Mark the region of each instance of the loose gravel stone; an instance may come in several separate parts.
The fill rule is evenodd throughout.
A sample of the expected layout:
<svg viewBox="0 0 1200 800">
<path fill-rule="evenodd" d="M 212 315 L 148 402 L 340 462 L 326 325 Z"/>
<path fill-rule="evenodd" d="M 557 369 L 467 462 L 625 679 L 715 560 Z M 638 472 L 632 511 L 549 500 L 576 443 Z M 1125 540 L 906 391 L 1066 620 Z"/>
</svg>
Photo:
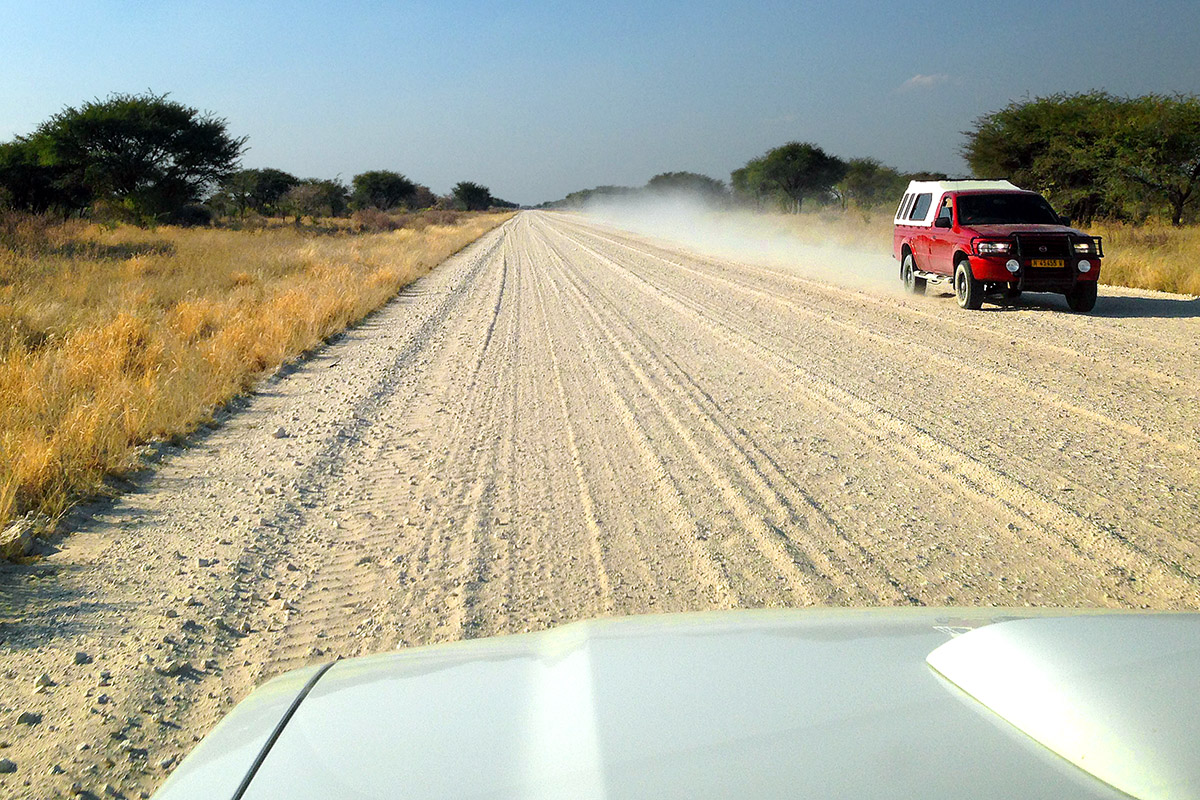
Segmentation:
<svg viewBox="0 0 1200 800">
<path fill-rule="evenodd" d="M 173 677 L 188 672 L 191 668 L 189 663 L 185 661 L 168 660 L 155 668 L 158 673 L 166 676 Z"/>
</svg>

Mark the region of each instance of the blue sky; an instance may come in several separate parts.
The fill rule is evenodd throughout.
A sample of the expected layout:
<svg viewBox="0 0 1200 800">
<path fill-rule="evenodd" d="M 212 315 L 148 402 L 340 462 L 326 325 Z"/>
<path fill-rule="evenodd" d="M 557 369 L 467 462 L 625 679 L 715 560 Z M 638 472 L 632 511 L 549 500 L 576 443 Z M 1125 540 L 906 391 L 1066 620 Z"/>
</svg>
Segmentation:
<svg viewBox="0 0 1200 800">
<path fill-rule="evenodd" d="M 167 91 L 178 101 L 225 116 L 232 133 L 250 137 L 245 166 L 273 166 L 307 177 L 349 177 L 366 169 L 394 169 L 443 193 L 458 180 L 481 181 L 506 200 L 532 204 L 602 183 L 638 185 L 662 170 L 693 170 L 727 180 L 730 171 L 771 147 L 792 140 L 811 141 L 842 157 L 871 156 L 904 170 L 963 172 L 961 132 L 977 117 L 1022 97 L 1101 88 L 1116 94 L 1200 93 L 1200 2 L 1008 0 L 1004 2 L 659 2 L 358 2 L 292 3 L 3 0 L 0 17 L 0 141 L 28 132 L 56 110 L 114 92 Z"/>
</svg>

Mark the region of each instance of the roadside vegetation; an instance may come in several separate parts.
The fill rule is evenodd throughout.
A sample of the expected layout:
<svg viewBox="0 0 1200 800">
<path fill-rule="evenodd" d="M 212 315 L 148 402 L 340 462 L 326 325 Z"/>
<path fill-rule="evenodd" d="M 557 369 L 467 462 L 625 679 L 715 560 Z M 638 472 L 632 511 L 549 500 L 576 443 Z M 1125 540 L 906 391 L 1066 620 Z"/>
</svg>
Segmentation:
<svg viewBox="0 0 1200 800">
<path fill-rule="evenodd" d="M 116 94 L 64 109 L 28 134 L 0 144 L 0 529 L 22 514 L 51 521 L 77 499 L 102 489 L 106 479 L 137 466 L 141 444 L 185 435 L 262 375 L 364 317 L 417 277 L 507 218 L 512 204 L 495 198 L 486 186 L 464 180 L 443 196 L 393 170 L 370 170 L 354 176 L 349 186 L 337 179 L 301 178 L 279 169 L 241 167 L 247 139 L 230 134 L 225 120 L 157 94 Z"/>
<path fill-rule="evenodd" d="M 464 214 L 436 212 L 388 216 L 396 229 L 380 234 L 381 219 L 364 229 L 350 220 L 297 227 L 280 219 L 253 230 L 163 227 L 152 230 L 10 212 L 0 215 L 0 526 L 30 511 L 53 519 L 75 499 L 102 489 L 105 477 L 137 467 L 139 444 L 185 435 L 264 373 L 309 350 L 386 302 L 401 288 L 508 217 L 507 213 Z"/>
</svg>

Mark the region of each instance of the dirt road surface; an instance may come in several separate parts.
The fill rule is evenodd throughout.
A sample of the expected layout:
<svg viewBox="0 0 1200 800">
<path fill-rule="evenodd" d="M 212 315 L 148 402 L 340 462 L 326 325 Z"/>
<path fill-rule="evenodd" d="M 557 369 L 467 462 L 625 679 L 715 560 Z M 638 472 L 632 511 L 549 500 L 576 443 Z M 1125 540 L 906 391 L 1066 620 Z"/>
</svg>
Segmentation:
<svg viewBox="0 0 1200 800">
<path fill-rule="evenodd" d="M 906 297 L 891 289 L 844 288 L 790 265 L 722 260 L 569 216 L 525 211 L 413 286 L 382 312 L 295 368 L 272 379 L 221 425 L 168 452 L 119 499 L 81 510 L 58 552 L 36 563 L 0 567 L 0 753 L 16 770 L 0 776 L 0 796 L 66 796 L 74 782 L 95 795 L 145 796 L 231 705 L 271 675 L 316 661 L 406 646 L 529 630 L 599 615 L 754 606 L 857 605 L 1047 605 L 1169 609 L 1200 608 L 1200 300 L 1104 289 L 1096 315 L 1076 316 L 1052 298 L 964 313 L 949 298 Z M 879 271 L 891 283 L 893 264 L 884 256 Z"/>
</svg>

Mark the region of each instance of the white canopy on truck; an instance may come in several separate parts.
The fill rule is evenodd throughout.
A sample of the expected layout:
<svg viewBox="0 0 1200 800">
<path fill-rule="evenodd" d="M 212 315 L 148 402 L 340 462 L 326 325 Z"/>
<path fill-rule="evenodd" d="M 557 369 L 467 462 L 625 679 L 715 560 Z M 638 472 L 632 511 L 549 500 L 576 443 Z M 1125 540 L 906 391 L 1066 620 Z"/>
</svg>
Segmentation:
<svg viewBox="0 0 1200 800">
<path fill-rule="evenodd" d="M 1007 180 L 965 180 L 919 181 L 913 180 L 909 185 L 897 209 L 894 219 L 894 224 L 927 227 L 931 225 L 945 193 L 955 191 L 988 190 L 1024 191 Z"/>
</svg>

